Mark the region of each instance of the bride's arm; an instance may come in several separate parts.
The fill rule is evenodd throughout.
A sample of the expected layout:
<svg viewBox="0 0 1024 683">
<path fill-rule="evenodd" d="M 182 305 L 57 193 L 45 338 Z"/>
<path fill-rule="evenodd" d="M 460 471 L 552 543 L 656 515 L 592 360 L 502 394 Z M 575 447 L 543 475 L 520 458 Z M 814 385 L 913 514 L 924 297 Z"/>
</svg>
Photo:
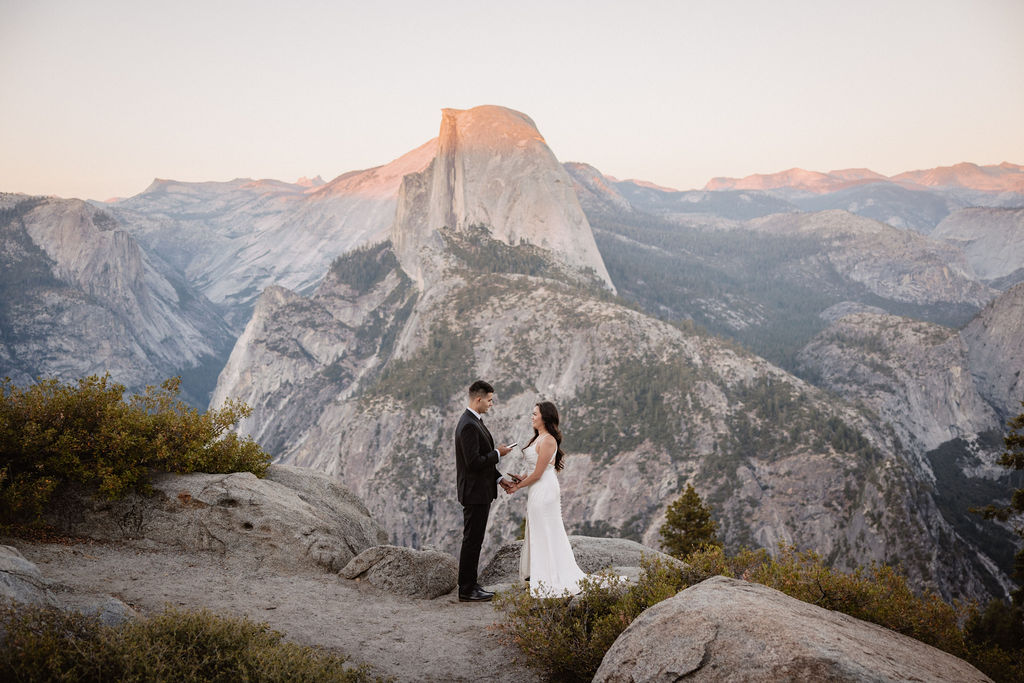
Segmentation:
<svg viewBox="0 0 1024 683">
<path fill-rule="evenodd" d="M 537 442 L 536 449 L 538 456 L 535 468 L 531 474 L 512 487 L 513 491 L 530 485 L 539 479 L 555 454 L 557 449 L 557 445 L 553 437 L 546 435 Z"/>
</svg>

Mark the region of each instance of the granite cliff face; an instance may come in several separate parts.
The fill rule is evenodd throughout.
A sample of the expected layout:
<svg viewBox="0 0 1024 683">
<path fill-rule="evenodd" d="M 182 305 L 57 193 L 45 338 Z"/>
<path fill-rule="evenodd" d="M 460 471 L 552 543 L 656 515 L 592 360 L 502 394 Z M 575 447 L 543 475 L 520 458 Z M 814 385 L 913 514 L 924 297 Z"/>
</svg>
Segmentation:
<svg viewBox="0 0 1024 683">
<path fill-rule="evenodd" d="M 961 335 L 967 347 L 971 371 L 980 393 L 995 409 L 1002 423 L 1024 411 L 1024 376 L 1024 282 L 1013 287 L 991 303 L 962 330 Z"/>
<path fill-rule="evenodd" d="M 1021 412 L 1024 388 L 1016 369 L 1024 363 L 1024 285 L 1020 285 L 999 297 L 959 332 L 947 327 L 877 312 L 855 312 L 838 318 L 801 351 L 799 358 L 804 375 L 816 378 L 816 383 L 877 415 L 878 423 L 890 429 L 911 457 L 920 478 L 931 482 L 944 518 L 981 549 L 976 561 L 993 568 L 991 592 L 998 595 L 1012 591 L 1012 584 L 1000 573 L 1008 573 L 1013 563 L 1012 552 L 1020 543 L 1010 527 L 984 521 L 969 510 L 1004 499 L 1015 486 L 1007 470 L 997 464 L 1007 419 Z"/>
<path fill-rule="evenodd" d="M 1008 209 L 975 207 L 957 211 L 941 222 L 935 229 L 931 236 L 959 247 L 978 276 L 1002 288 L 1024 280 L 1024 233 L 1024 208 Z"/>
<path fill-rule="evenodd" d="M 852 401 L 862 401 L 893 427 L 902 443 L 920 456 L 953 439 L 973 435 L 1000 427 L 996 413 L 980 394 L 972 376 L 967 345 L 957 331 L 943 326 L 881 313 L 862 312 L 841 317 L 803 349 L 799 357 L 805 370 L 819 377 L 821 385 Z"/>
<path fill-rule="evenodd" d="M 116 380 L 136 389 L 180 373 L 186 375 L 185 391 L 193 401 L 205 401 L 210 388 L 201 376 L 219 368 L 231 344 L 229 331 L 208 301 L 185 283 L 168 265 L 146 253 L 115 218 L 81 201 L 4 195 L 0 207 L 0 245 L 3 326 L 0 338 L 0 375 L 9 375 L 20 385 L 42 375 L 69 380 L 109 370 Z"/>
<path fill-rule="evenodd" d="M 614 289 L 568 174 L 552 153 L 530 118 L 519 112 L 496 106 L 482 106 L 467 110 L 444 109 L 436 156 L 426 171 L 405 178 L 391 240 L 405 271 L 421 287 L 426 285 L 437 259 L 444 257 L 446 239 L 474 239 L 477 229 L 485 226 L 490 239 L 515 247 L 527 245 L 544 252 L 545 256 L 569 271 L 579 271 L 601 282 L 609 291 Z"/>
</svg>

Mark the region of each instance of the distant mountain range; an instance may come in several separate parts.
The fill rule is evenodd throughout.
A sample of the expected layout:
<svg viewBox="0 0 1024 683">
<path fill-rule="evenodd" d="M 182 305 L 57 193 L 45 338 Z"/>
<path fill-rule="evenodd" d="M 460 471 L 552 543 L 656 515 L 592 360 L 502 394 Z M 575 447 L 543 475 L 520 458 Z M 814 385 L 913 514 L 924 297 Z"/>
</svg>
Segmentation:
<svg viewBox="0 0 1024 683">
<path fill-rule="evenodd" d="M 1006 192 L 1020 194 L 1024 193 L 1024 167 L 1006 162 L 997 165 L 983 166 L 964 162 L 953 166 L 905 172 L 889 177 L 867 169 L 847 169 L 822 173 L 796 168 L 771 174 L 755 174 L 740 179 L 722 177 L 714 178 L 705 185 L 705 190 L 800 190 L 817 194 L 829 193 L 871 183 L 888 182 L 911 189 L 932 188 L 954 188 L 999 193 Z"/>
</svg>

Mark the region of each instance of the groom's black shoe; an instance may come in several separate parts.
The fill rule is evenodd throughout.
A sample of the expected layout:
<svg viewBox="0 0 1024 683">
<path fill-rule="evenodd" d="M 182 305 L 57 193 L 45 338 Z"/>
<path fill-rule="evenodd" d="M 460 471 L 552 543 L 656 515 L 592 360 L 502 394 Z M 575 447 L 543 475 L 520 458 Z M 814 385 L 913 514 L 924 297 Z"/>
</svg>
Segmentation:
<svg viewBox="0 0 1024 683">
<path fill-rule="evenodd" d="M 468 591 L 459 590 L 459 602 L 467 602 L 488 601 L 492 600 L 494 594 L 484 590 L 478 586 L 474 586 Z"/>
</svg>

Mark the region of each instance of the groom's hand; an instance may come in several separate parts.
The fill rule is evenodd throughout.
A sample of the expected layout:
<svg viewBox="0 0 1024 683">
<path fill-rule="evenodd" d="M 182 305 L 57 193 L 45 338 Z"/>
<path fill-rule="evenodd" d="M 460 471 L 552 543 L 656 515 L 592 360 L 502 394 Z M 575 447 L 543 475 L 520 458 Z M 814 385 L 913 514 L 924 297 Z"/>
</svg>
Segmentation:
<svg viewBox="0 0 1024 683">
<path fill-rule="evenodd" d="M 507 494 L 511 494 L 512 483 L 503 479 L 498 483 L 501 487 Z"/>
<path fill-rule="evenodd" d="M 499 453 L 499 457 L 503 457 L 513 450 L 507 446 L 497 446 L 497 450 Z"/>
</svg>

